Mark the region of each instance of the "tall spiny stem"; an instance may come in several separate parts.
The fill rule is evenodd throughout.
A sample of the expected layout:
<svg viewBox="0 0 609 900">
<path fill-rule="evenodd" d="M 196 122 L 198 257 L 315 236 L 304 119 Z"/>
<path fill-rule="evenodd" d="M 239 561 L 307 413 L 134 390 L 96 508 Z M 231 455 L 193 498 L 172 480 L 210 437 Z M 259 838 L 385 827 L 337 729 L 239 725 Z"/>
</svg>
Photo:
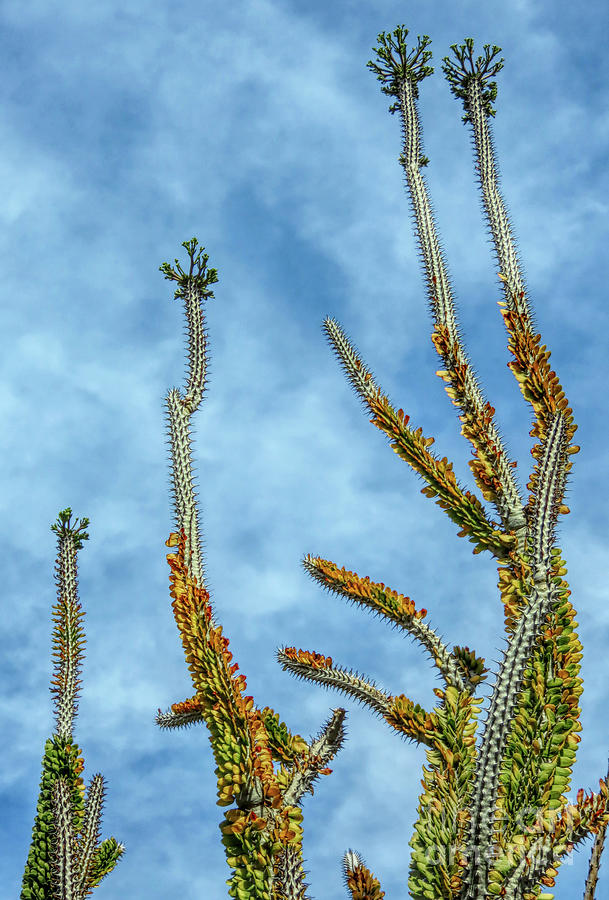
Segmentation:
<svg viewBox="0 0 609 900">
<path fill-rule="evenodd" d="M 83 518 L 80 525 L 71 524 L 71 508 L 59 512 L 58 522 L 50 527 L 58 534 L 59 549 L 56 570 L 58 600 L 54 610 L 53 654 L 56 659 L 51 691 L 55 696 L 56 732 L 46 743 L 43 759 L 43 771 L 32 840 L 22 882 L 21 900 L 50 900 L 57 897 L 67 900 L 84 900 L 109 872 L 113 870 L 125 848 L 112 837 L 99 844 L 99 830 L 103 806 L 104 780 L 101 774 L 93 775 L 86 800 L 82 773 L 84 765 L 79 746 L 74 743 L 72 731 L 78 705 L 77 700 L 85 639 L 82 624 L 84 613 L 78 600 L 76 554 L 89 535 L 84 531 L 90 520 Z"/>
<path fill-rule="evenodd" d="M 205 586 L 199 537 L 200 533 L 193 483 L 190 438 L 190 418 L 201 402 L 205 385 L 207 343 L 201 302 L 214 296 L 209 286 L 218 280 L 216 270 L 207 268 L 208 255 L 197 249 L 197 239 L 182 243 L 190 257 L 189 271 L 183 271 L 176 258 L 176 269 L 165 263 L 160 267 L 166 278 L 179 283 L 174 297 L 184 300 L 189 339 L 189 371 L 184 397 L 174 387 L 167 395 L 171 451 L 175 530 L 165 544 L 178 550 L 168 556 L 173 609 L 196 695 L 173 705 L 167 713 L 158 712 L 157 723 L 162 728 L 175 728 L 203 721 L 207 726 L 217 766 L 219 806 L 232 806 L 220 826 L 228 864 L 232 870 L 229 895 L 254 900 L 307 900 L 302 855 L 302 798 L 321 774 L 330 774 L 327 764 L 336 754 L 344 741 L 344 709 L 336 709 L 318 737 L 306 743 L 300 735 L 292 734 L 269 706 L 258 710 L 251 696 L 242 696 L 246 683 L 245 675 L 234 676 L 237 668 L 221 628 L 213 622 L 210 594 Z M 282 763 L 277 773 L 272 761 Z"/>
<path fill-rule="evenodd" d="M 183 299 L 188 327 L 188 374 L 183 395 L 175 387 L 169 391 L 166 400 L 169 421 L 170 449 L 172 464 L 172 490 L 174 497 L 174 523 L 177 531 L 186 530 L 186 556 L 187 562 L 200 587 L 204 588 L 203 560 L 200 543 L 198 518 L 193 483 L 190 419 L 201 403 L 206 386 L 207 358 L 207 335 L 204 328 L 201 301 L 215 297 L 209 286 L 218 281 L 217 269 L 207 269 L 208 255 L 196 250 L 198 241 L 194 238 L 182 244 L 189 253 L 189 273 L 184 272 L 178 260 L 174 259 L 176 270 L 166 262 L 159 267 L 167 279 L 179 283 L 173 299 Z"/>
<path fill-rule="evenodd" d="M 549 580 L 552 574 L 550 564 L 551 536 L 559 513 L 569 512 L 563 503 L 566 475 L 571 468 L 566 455 L 580 449 L 568 444 L 577 426 L 572 425 L 571 412 L 555 378 L 538 394 L 541 404 L 523 389 L 523 394 L 532 404 L 537 420 L 532 434 L 543 437 L 542 445 L 534 447 L 534 457 L 544 452 L 543 464 L 537 466 L 530 486 L 533 490 L 525 513 L 528 524 L 525 555 L 520 556 L 513 571 L 525 557 L 532 570 L 534 588 L 530 593 L 527 607 L 512 638 L 495 685 L 489 717 L 484 728 L 489 738 L 484 744 L 476 768 L 476 784 L 470 829 L 468 852 L 481 854 L 482 861 L 476 865 L 470 879 L 468 897 L 474 897 L 474 882 L 479 892 L 486 888 L 496 805 L 499 793 L 500 766 L 505 752 L 510 722 L 518 694 L 522 688 L 525 665 L 533 655 L 534 643 L 558 596 Z M 495 114 L 490 103 L 496 99 L 497 89 L 493 82 L 485 91 L 484 83 L 501 68 L 501 62 L 491 68 L 490 63 L 500 48 L 494 46 L 492 56 L 485 44 L 486 58 L 479 57 L 474 65 L 473 41 L 468 38 L 462 47 L 451 46 L 461 66 L 457 67 L 445 56 L 443 68 L 454 94 L 464 102 L 465 114 L 463 121 L 472 124 L 477 164 L 485 212 L 492 234 L 508 308 L 508 330 L 515 342 L 533 334 L 533 323 L 507 214 L 499 190 L 492 136 L 487 119 Z M 521 367 L 519 374 L 530 378 L 535 362 L 534 344 L 529 344 L 528 352 L 515 352 L 516 361 Z M 517 655 L 511 650 L 518 644 Z M 481 799 L 486 792 L 486 806 Z"/>
<path fill-rule="evenodd" d="M 585 887 L 584 900 L 594 900 L 600 865 L 606 837 L 607 825 L 600 827 L 596 834 L 589 862 L 589 871 Z M 609 759 L 608 761 L 607 779 L 609 782 Z"/>
</svg>

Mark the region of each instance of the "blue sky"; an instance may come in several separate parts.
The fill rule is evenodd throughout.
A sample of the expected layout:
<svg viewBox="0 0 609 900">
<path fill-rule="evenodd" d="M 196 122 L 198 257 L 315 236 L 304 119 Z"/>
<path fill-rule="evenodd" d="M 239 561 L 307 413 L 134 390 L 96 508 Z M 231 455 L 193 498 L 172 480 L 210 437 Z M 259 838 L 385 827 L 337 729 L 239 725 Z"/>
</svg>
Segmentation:
<svg viewBox="0 0 609 900">
<path fill-rule="evenodd" d="M 126 855 L 95 893 L 97 900 L 226 897 L 229 871 L 220 842 L 215 766 L 205 727 L 162 733 L 153 717 L 193 693 L 169 599 L 165 541 L 171 528 L 164 397 L 185 375 L 183 310 L 157 267 L 183 253 L 181 242 L 197 235 L 220 279 L 206 310 L 210 347 L 209 389 L 192 425 L 205 566 L 216 616 L 258 706 L 269 705 L 305 739 L 317 735 L 333 707 L 346 706 L 348 738 L 327 776 L 304 801 L 304 848 L 311 899 L 345 900 L 341 861 L 346 848 L 356 849 L 380 879 L 388 900 L 407 897 L 408 856 L 425 755 L 355 701 L 282 672 L 274 650 L 286 645 L 322 652 L 381 686 L 432 707 L 439 682 L 428 656 L 406 634 L 320 588 L 300 566 L 304 554 L 320 555 L 409 595 L 448 644 L 468 644 L 494 668 L 504 642 L 496 568 L 489 554 L 477 555 L 440 508 L 420 493 L 423 484 L 363 412 L 321 329 L 324 316 L 336 317 L 389 398 L 435 439 L 434 451 L 453 460 L 459 482 L 474 491 L 468 444 L 439 377 L 410 206 L 400 165 L 400 124 L 367 64 L 378 32 L 406 25 L 409 45 L 430 34 L 435 74 L 421 84 L 419 105 L 430 192 L 468 352 L 524 488 L 531 466 L 531 415 L 509 370 L 505 330 L 496 303 L 502 296 L 473 168 L 471 132 L 440 68 L 452 44 L 473 36 L 476 57 L 485 43 L 500 45 L 504 59 L 492 123 L 501 180 L 538 326 L 578 422 L 578 442 L 560 534 L 583 647 L 582 738 L 570 793 L 598 788 L 609 750 L 607 535 L 609 342 L 606 291 L 609 118 L 606 45 L 608 15 L 605 3 L 531 2 L 317 2 L 64 2 L 4 0 L 0 17 L 3 62 L 0 160 L 3 291 L 0 328 L 1 488 L 6 556 L 1 624 L 0 897 L 18 896 L 33 823 L 44 742 L 53 730 L 50 678 L 56 537 L 49 527 L 66 505 L 92 522 L 78 565 L 87 644 L 75 738 L 84 751 L 86 784 L 97 771 L 107 780 L 102 831 L 126 844 Z M 559 873 L 556 900 L 582 895 L 591 841 Z M 596 900 L 609 899 L 609 861 L 604 860 Z"/>
</svg>

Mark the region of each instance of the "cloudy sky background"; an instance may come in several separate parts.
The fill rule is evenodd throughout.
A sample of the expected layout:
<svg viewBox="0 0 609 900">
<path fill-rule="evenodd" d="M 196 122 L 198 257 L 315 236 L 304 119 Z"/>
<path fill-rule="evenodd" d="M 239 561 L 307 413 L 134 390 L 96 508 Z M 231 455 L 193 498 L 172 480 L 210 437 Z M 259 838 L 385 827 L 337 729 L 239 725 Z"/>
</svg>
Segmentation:
<svg viewBox="0 0 609 900">
<path fill-rule="evenodd" d="M 469 644 L 493 666 L 504 644 L 496 567 L 489 553 L 478 556 L 439 507 L 420 493 L 423 483 L 370 424 L 320 328 L 326 315 L 336 317 L 391 400 L 453 461 L 459 482 L 474 491 L 469 450 L 440 378 L 408 196 L 399 164 L 400 124 L 367 64 L 378 32 L 405 23 L 410 47 L 429 33 L 435 74 L 422 83 L 420 100 L 427 179 L 468 351 L 524 488 L 531 466 L 531 414 L 507 368 L 506 334 L 496 303 L 502 296 L 474 172 L 470 130 L 441 70 L 442 58 L 471 35 L 477 57 L 486 43 L 502 46 L 494 134 L 501 179 L 539 329 L 580 427 L 560 539 L 583 647 L 582 739 L 570 792 L 597 789 L 609 752 L 608 513 L 607 159 L 609 136 L 605 3 L 588 2 L 582 15 L 570 2 L 395 2 L 195 2 L 187 0 L 64 2 L 4 0 L 0 17 L 2 49 L 0 182 L 3 200 L 0 383 L 4 581 L 1 623 L 0 896 L 17 897 L 30 841 L 45 741 L 54 727 L 49 689 L 56 538 L 50 527 L 63 507 L 90 518 L 89 538 L 79 556 L 79 584 L 87 642 L 75 738 L 84 751 L 86 784 L 99 771 L 107 781 L 102 831 L 126 844 L 125 857 L 94 893 L 98 900 L 226 897 L 229 871 L 220 840 L 215 767 L 205 727 L 164 733 L 154 724 L 155 711 L 191 695 L 192 688 L 170 604 L 165 541 L 171 527 L 164 398 L 170 386 L 182 386 L 185 368 L 183 311 L 157 267 L 183 253 L 181 242 L 196 235 L 220 274 L 214 299 L 205 306 L 210 346 L 209 387 L 193 428 L 206 572 L 215 612 L 257 705 L 273 707 L 295 733 L 315 737 L 335 706 L 346 706 L 348 740 L 304 806 L 305 859 L 312 899 L 345 900 L 341 861 L 347 847 L 360 851 L 390 899 L 405 898 L 411 839 L 425 754 L 354 700 L 281 672 L 274 651 L 285 644 L 321 652 L 385 688 L 432 707 L 439 682 L 428 656 L 408 636 L 320 588 L 300 566 L 305 553 L 320 555 L 409 595 L 448 644 Z M 559 872 L 556 900 L 582 896 L 591 840 Z M 596 900 L 609 899 L 609 861 L 604 861 Z"/>
</svg>

